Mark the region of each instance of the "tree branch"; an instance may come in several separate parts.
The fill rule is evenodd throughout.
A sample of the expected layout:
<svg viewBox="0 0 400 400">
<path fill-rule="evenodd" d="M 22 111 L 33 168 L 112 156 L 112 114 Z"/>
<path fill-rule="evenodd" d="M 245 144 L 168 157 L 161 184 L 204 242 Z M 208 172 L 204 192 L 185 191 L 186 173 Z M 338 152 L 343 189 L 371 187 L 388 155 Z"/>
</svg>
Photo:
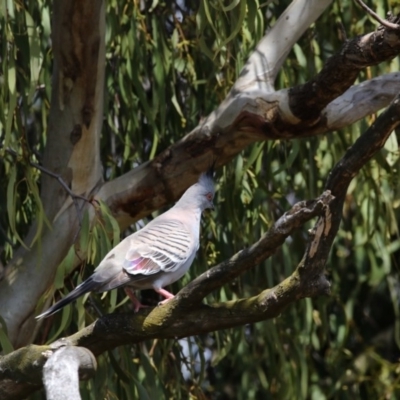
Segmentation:
<svg viewBox="0 0 400 400">
<path fill-rule="evenodd" d="M 328 59 L 321 71 L 312 79 L 303 85 L 297 86 L 289 90 L 289 106 L 292 113 L 301 121 L 317 122 L 320 117 L 321 111 L 331 102 L 346 91 L 354 82 L 360 71 L 368 66 L 376 65 L 384 61 L 389 60 L 397 56 L 400 50 L 400 31 L 394 31 L 391 29 L 383 28 L 368 34 L 360 36 L 345 42 L 340 51 Z M 398 16 L 395 21 L 399 20 Z"/>
<path fill-rule="evenodd" d="M 237 92 L 248 91 L 252 89 L 261 90 L 266 93 L 272 92 L 275 79 L 284 61 L 294 45 L 303 34 L 320 16 L 324 10 L 328 8 L 333 0 L 294 0 L 281 15 L 275 24 L 259 42 L 247 61 L 240 74 L 231 91 L 232 96 Z"/>
<path fill-rule="evenodd" d="M 199 173 L 207 169 L 211 160 L 217 159 L 217 166 L 226 164 L 248 145 L 257 141 L 272 139 L 288 139 L 315 136 L 347 125 L 389 104 L 400 85 L 400 74 L 392 74 L 362 83 L 349 89 L 361 69 L 392 58 L 400 52 L 400 32 L 383 29 L 347 41 L 339 52 L 329 59 L 320 73 L 314 78 L 305 84 L 292 89 L 270 93 L 260 90 L 237 92 L 234 97 L 231 96 L 200 125 L 191 132 L 187 136 L 158 155 L 152 162 L 146 163 L 111 182 L 104 183 L 96 196 L 106 202 L 123 229 L 135 221 L 177 199 L 187 187 L 194 183 Z"/>
<path fill-rule="evenodd" d="M 361 0 L 355 0 L 371 17 L 377 21 L 382 25 L 390 29 L 398 30 L 400 29 L 400 25 L 396 23 L 393 23 L 387 20 L 382 19 L 381 17 L 371 9 Z"/>
<path fill-rule="evenodd" d="M 282 215 L 257 243 L 253 244 L 250 248 L 242 250 L 226 261 L 210 269 L 191 282 L 184 288 L 179 293 L 176 297 L 178 305 L 184 303 L 186 307 L 191 307 L 192 305 L 201 301 L 210 293 L 214 290 L 233 280 L 245 271 L 259 264 L 274 254 L 279 247 L 283 244 L 285 240 L 293 231 L 306 222 L 320 214 L 328 205 L 334 199 L 328 190 L 315 200 L 299 202 L 293 206 L 291 210 Z"/>
<path fill-rule="evenodd" d="M 227 129 L 214 135 L 206 134 L 207 130 L 196 129 L 179 142 L 170 147 L 152 162 L 146 163 L 122 176 L 103 185 L 95 197 L 107 203 L 120 225 L 122 230 L 137 220 L 177 199 L 189 185 L 195 182 L 200 172 L 207 169 L 211 160 L 215 158 L 218 166 L 225 164 L 248 145 L 260 140 L 260 136 L 250 125 L 247 132 Z M 302 126 L 286 128 L 281 131 L 270 131 L 264 134 L 264 139 L 283 138 L 287 139 L 314 136 L 345 127 L 378 110 L 389 104 L 400 90 L 400 73 L 394 73 L 375 78 L 352 87 L 341 96 L 336 99 L 323 110 L 320 120 L 312 127 Z M 279 102 L 280 92 L 274 92 L 264 104 L 271 104 Z M 257 114 L 247 114 L 247 118 L 253 118 L 252 125 L 257 124 L 258 112 L 254 107 L 251 111 Z M 252 104 L 255 100 L 242 96 L 244 110 L 248 108 L 247 104 Z M 188 157 L 187 151 L 196 148 L 197 152 L 191 152 Z M 260 125 L 258 129 L 262 129 L 260 120 Z"/>
</svg>

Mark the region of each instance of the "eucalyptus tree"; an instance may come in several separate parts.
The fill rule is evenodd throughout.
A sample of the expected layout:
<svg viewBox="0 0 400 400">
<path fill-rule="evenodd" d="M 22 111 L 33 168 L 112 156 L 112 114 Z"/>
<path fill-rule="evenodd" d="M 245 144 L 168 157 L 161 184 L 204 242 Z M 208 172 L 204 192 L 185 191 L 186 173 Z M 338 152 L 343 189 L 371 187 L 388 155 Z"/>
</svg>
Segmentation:
<svg viewBox="0 0 400 400">
<path fill-rule="evenodd" d="M 0 23 L 2 40 L 1 137 L 1 212 L 2 279 L 0 283 L 1 342 L 5 355 L 0 360 L 0 398 L 21 398 L 42 387 L 41 372 L 67 359 L 76 349 L 91 379 L 80 388 L 83 398 L 268 398 L 394 398 L 398 395 L 399 315 L 398 265 L 400 242 L 398 231 L 400 201 L 398 136 L 400 75 L 397 56 L 400 50 L 399 18 L 388 14 L 388 2 L 374 1 L 369 10 L 362 1 L 302 0 L 276 2 L 232 1 L 127 2 L 94 0 L 50 2 L 43 0 L 34 3 L 4 2 Z M 38 325 L 33 317 L 87 277 L 111 247 L 178 198 L 214 160 L 218 169 L 216 211 L 205 218 L 200 251 L 191 273 L 175 286 L 176 298 L 158 308 L 158 299 L 145 291 L 141 299 L 152 307 L 134 314 L 122 292 L 113 291 L 104 297 L 88 296 Z"/>
</svg>

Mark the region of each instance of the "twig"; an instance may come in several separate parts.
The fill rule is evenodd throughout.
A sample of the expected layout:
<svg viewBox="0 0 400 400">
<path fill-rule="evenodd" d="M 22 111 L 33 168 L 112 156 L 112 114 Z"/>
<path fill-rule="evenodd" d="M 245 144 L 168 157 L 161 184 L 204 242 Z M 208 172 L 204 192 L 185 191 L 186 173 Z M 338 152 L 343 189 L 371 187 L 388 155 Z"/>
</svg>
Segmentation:
<svg viewBox="0 0 400 400">
<path fill-rule="evenodd" d="M 73 193 L 67 184 L 60 175 L 55 173 L 40 165 L 32 161 L 28 160 L 29 165 L 37 169 L 55 179 L 56 179 L 59 183 L 70 196 L 72 199 L 74 205 L 77 212 L 79 223 L 80 228 L 82 224 L 82 219 L 81 212 L 77 199 L 90 203 L 92 201 L 83 196 Z M 14 157 L 18 157 L 18 153 L 13 150 L 8 148 L 4 150 Z"/>
<path fill-rule="evenodd" d="M 338 32 L 339 39 L 343 42 L 346 42 L 347 40 L 347 34 L 344 26 L 342 22 L 340 20 L 337 24 Z"/>
<path fill-rule="evenodd" d="M 360 6 L 362 8 L 373 18 L 378 21 L 381 25 L 385 26 L 390 29 L 399 30 L 400 30 L 400 25 L 392 23 L 382 18 L 365 4 L 362 0 L 355 0 Z"/>
<path fill-rule="evenodd" d="M 56 179 L 72 198 L 80 199 L 85 201 L 91 203 L 91 201 L 85 197 L 73 193 L 66 183 L 59 174 L 54 173 L 51 171 L 40 165 L 29 160 L 28 161 L 28 162 L 31 166 L 35 168 Z M 15 157 L 18 157 L 18 153 L 11 149 L 5 149 L 6 152 Z"/>
</svg>

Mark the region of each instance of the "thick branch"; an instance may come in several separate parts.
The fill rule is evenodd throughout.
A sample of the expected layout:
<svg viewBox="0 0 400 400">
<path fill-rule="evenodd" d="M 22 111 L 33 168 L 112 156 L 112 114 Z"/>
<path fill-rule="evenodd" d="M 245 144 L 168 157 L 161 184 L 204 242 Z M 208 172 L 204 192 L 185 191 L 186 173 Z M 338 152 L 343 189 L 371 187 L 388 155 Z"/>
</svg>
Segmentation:
<svg viewBox="0 0 400 400">
<path fill-rule="evenodd" d="M 45 382 L 49 382 L 52 387 L 51 381 L 59 371 L 60 366 L 62 369 L 61 373 L 65 376 L 66 361 L 69 366 L 75 363 L 79 369 L 80 378 L 84 379 L 90 375 L 96 367 L 96 360 L 87 348 L 70 348 L 59 342 L 48 346 L 43 346 L 31 345 L 17 350 L 12 353 L 5 356 L 0 356 L 0 398 L 3 400 L 23 399 L 31 393 L 41 388 L 42 384 L 42 373 L 44 368 L 45 378 Z M 62 389 L 65 394 L 70 394 L 66 387 L 67 382 L 63 382 Z"/>
<path fill-rule="evenodd" d="M 17 350 L 5 356 L 0 356 L 0 398 L 9 400 L 20 399 L 24 398 L 34 391 L 39 389 L 42 385 L 41 381 L 42 369 L 47 359 L 46 355 L 50 346 L 44 346 L 30 345 Z"/>
<path fill-rule="evenodd" d="M 177 199 L 186 188 L 196 180 L 200 171 L 207 169 L 212 159 L 217 158 L 217 165 L 224 165 L 248 145 L 259 140 L 262 134 L 264 139 L 309 137 L 343 128 L 388 105 L 400 90 L 400 73 L 393 73 L 372 79 L 352 87 L 326 107 L 318 123 L 312 126 L 299 126 L 285 125 L 286 129 L 278 131 L 272 130 L 264 131 L 260 115 L 274 112 L 273 108 L 268 109 L 268 104 L 283 104 L 285 96 L 281 91 L 264 96 L 260 92 L 258 101 L 243 94 L 235 99 L 236 104 L 231 107 L 241 106 L 246 118 L 252 118 L 252 126 L 247 127 L 248 131 L 235 131 L 233 126 L 215 135 L 206 134 L 207 130 L 196 129 L 183 140 L 172 146 L 151 163 L 146 163 L 124 175 L 103 185 L 96 197 L 107 202 L 119 222 L 122 229 L 156 209 L 160 208 Z M 256 130 L 254 126 L 259 120 L 260 124 Z M 196 153 L 190 150 L 196 148 Z M 220 119 L 224 120 L 225 114 Z"/>
<path fill-rule="evenodd" d="M 353 86 L 340 96 L 329 104 L 323 112 L 320 120 L 317 125 L 311 127 L 311 135 L 319 134 L 317 132 L 335 131 L 350 125 L 359 120 L 389 105 L 394 98 L 400 91 L 400 73 L 396 72 L 377 77 Z"/>
<path fill-rule="evenodd" d="M 252 89 L 262 90 L 266 92 L 272 92 L 275 79 L 282 65 L 293 46 L 314 21 L 315 22 L 326 8 L 332 3 L 332 0 L 294 0 L 281 15 L 275 24 L 259 42 L 243 68 L 238 79 L 233 86 L 231 93 L 233 95 L 238 91 L 248 91 Z"/>
<path fill-rule="evenodd" d="M 123 229 L 136 220 L 161 207 L 177 199 L 188 186 L 194 182 L 200 172 L 206 170 L 212 160 L 216 158 L 218 165 L 224 165 L 247 146 L 257 141 L 272 139 L 286 139 L 315 136 L 347 125 L 381 108 L 389 103 L 400 82 L 399 75 L 393 74 L 367 82 L 349 89 L 361 69 L 395 57 L 400 52 L 400 32 L 381 28 L 375 32 L 347 41 L 343 48 L 327 62 L 321 72 L 306 84 L 290 90 L 283 90 L 271 93 L 264 90 L 255 90 L 238 92 L 231 96 L 200 125 L 184 138 L 163 152 L 154 160 L 103 186 L 97 196 L 107 202 Z M 391 85 L 377 86 L 386 83 L 394 85 L 387 89 Z"/>
<path fill-rule="evenodd" d="M 368 66 L 376 65 L 384 61 L 389 60 L 397 56 L 400 50 L 400 31 L 389 29 L 385 27 L 368 34 L 346 41 L 341 50 L 328 59 L 320 73 L 312 79 L 303 85 L 296 86 L 290 90 L 290 98 L 289 105 L 292 112 L 300 121 L 317 121 L 321 112 L 328 104 L 347 90 L 354 82 L 360 70 Z M 397 23 L 399 16 L 393 21 Z"/>
</svg>

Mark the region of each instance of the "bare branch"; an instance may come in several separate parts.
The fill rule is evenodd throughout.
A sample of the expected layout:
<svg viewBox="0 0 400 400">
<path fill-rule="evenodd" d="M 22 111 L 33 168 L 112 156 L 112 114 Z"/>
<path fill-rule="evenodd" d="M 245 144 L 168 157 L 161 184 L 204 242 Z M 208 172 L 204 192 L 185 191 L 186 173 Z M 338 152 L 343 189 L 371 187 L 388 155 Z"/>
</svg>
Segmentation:
<svg viewBox="0 0 400 400">
<path fill-rule="evenodd" d="M 371 9 L 361 0 L 355 0 L 370 16 L 384 26 L 391 29 L 398 30 L 400 29 L 400 25 L 399 24 L 391 23 L 391 22 L 381 18 L 380 16 Z"/>
<path fill-rule="evenodd" d="M 91 350 L 96 356 L 117 346 L 136 343 L 146 340 L 156 338 L 162 339 L 186 337 L 256 322 L 276 317 L 290 304 L 304 297 L 320 295 L 329 293 L 330 285 L 323 274 L 313 279 L 307 279 L 304 275 L 300 276 L 297 271 L 275 287 L 265 290 L 258 295 L 254 297 L 210 305 L 199 304 L 189 307 L 182 303 L 179 307 L 175 308 L 172 301 L 152 309 L 146 309 L 137 314 L 129 313 L 110 314 L 102 317 L 89 326 L 73 335 L 58 341 L 54 345 L 82 346 Z"/>
<path fill-rule="evenodd" d="M 388 105 L 400 90 L 400 73 L 392 73 L 355 85 L 333 101 L 323 110 L 317 124 L 295 124 L 281 121 L 282 110 L 288 99 L 288 90 L 267 94 L 261 93 L 242 93 L 234 99 L 214 122 L 195 129 L 183 139 L 164 151 L 152 162 L 146 163 L 122 176 L 103 185 L 95 197 L 107 203 L 123 230 L 135 221 L 177 199 L 187 187 L 194 183 L 201 171 L 206 170 L 212 159 L 216 158 L 218 166 L 226 164 L 238 153 L 251 143 L 262 140 L 283 138 L 287 139 L 314 136 L 344 127 Z"/>
<path fill-rule="evenodd" d="M 234 97 L 237 91 L 248 91 L 251 89 L 262 90 L 267 93 L 272 92 L 275 79 L 284 61 L 294 45 L 303 34 L 310 26 L 332 2 L 332 0 L 294 0 L 281 15 L 275 24 L 260 41 L 246 63 L 232 89 L 231 93 Z"/>
<path fill-rule="evenodd" d="M 315 128 L 316 131 L 325 125 L 325 129 L 332 131 L 348 126 L 364 117 L 373 113 L 389 105 L 394 98 L 400 91 L 400 73 L 397 72 L 380 76 L 350 87 L 347 91 L 329 104 L 324 111 L 320 123 Z"/>
<path fill-rule="evenodd" d="M 28 160 L 29 165 L 39 170 L 49 176 L 57 180 L 59 183 L 69 195 L 71 198 L 75 207 L 78 217 L 79 221 L 79 225 L 81 226 L 82 220 L 81 210 L 77 200 L 82 200 L 88 203 L 91 203 L 91 200 L 83 196 L 73 193 L 67 184 L 61 176 L 61 175 L 57 174 L 42 166 L 30 160 Z M 18 157 L 18 153 L 13 150 L 8 148 L 4 150 L 9 154 L 16 158 Z"/>
<path fill-rule="evenodd" d="M 320 72 L 312 79 L 303 85 L 297 86 L 289 90 L 289 106 L 292 113 L 301 121 L 312 121 L 315 123 L 321 118 L 320 114 L 323 109 L 331 102 L 346 91 L 354 82 L 360 70 L 366 67 L 378 64 L 383 61 L 392 59 L 400 53 L 400 32 L 386 29 L 379 29 L 377 31 L 346 41 L 339 52 L 329 58 Z"/>
</svg>

